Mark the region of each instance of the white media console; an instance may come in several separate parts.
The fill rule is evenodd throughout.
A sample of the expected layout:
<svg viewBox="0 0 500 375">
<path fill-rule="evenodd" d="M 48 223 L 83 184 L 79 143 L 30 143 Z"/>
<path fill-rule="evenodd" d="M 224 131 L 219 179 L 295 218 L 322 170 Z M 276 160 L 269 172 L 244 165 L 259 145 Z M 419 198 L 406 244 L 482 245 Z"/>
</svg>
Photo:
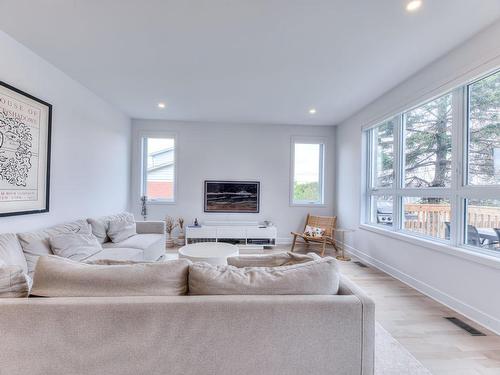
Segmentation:
<svg viewBox="0 0 500 375">
<path fill-rule="evenodd" d="M 213 221 L 206 222 L 199 226 L 188 226 L 186 229 L 186 243 L 189 244 L 203 242 L 223 242 L 236 245 L 242 250 L 260 250 L 268 246 L 275 246 L 277 238 L 277 228 L 274 226 L 266 226 L 257 222 L 232 222 Z"/>
</svg>

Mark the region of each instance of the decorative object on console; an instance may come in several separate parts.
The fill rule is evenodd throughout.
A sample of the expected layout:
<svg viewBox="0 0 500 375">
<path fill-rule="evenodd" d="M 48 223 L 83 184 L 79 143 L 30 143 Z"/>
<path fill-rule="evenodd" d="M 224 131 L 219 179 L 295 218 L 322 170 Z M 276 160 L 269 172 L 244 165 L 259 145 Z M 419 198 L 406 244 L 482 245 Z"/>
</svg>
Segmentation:
<svg viewBox="0 0 500 375">
<path fill-rule="evenodd" d="M 184 224 L 184 219 L 182 218 L 178 218 L 177 220 L 177 224 L 179 228 L 179 231 L 177 239 L 177 245 L 182 246 L 186 245 L 185 244 Z"/>
<path fill-rule="evenodd" d="M 174 229 L 177 225 L 172 217 L 168 216 L 165 218 L 165 222 L 166 226 L 165 229 L 168 236 L 165 244 L 167 248 L 172 248 L 176 245 L 172 237 L 172 233 Z"/>
<path fill-rule="evenodd" d="M 147 199 L 148 199 L 146 195 L 145 195 L 140 198 L 141 202 L 141 216 L 143 216 L 143 220 L 146 221 L 147 219 Z"/>
<path fill-rule="evenodd" d="M 49 206 L 50 149 L 52 108 L 50 104 L 0 81 L 0 216 L 7 216 L 48 212 Z"/>
<path fill-rule="evenodd" d="M 196 217 L 194 220 L 193 226 L 198 227 L 199 225 L 198 220 Z"/>
<path fill-rule="evenodd" d="M 250 181 L 214 181 L 206 180 L 204 190 L 205 194 L 204 201 L 204 212 L 237 213 L 259 213 L 260 189 L 260 182 Z"/>
</svg>

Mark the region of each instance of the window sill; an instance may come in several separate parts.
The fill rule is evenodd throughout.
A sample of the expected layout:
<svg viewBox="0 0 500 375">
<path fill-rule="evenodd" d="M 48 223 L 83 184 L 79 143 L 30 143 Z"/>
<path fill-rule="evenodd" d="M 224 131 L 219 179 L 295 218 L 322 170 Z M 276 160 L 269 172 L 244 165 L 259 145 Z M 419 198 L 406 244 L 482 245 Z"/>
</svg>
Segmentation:
<svg viewBox="0 0 500 375">
<path fill-rule="evenodd" d="M 147 201 L 147 205 L 175 205 L 176 203 L 176 201 L 163 201 L 159 200 L 157 201 Z"/>
<path fill-rule="evenodd" d="M 500 257 L 497 257 L 486 254 L 479 251 L 470 250 L 464 247 L 457 247 L 433 241 L 399 232 L 391 231 L 372 225 L 366 224 L 360 224 L 359 228 L 365 230 L 389 237 L 409 243 L 417 246 L 421 246 L 432 250 L 444 253 L 448 255 L 454 256 L 497 269 L 500 269 Z"/>
<path fill-rule="evenodd" d="M 328 206 L 324 203 L 293 203 L 293 202 L 289 204 L 291 208 L 292 207 L 318 207 L 323 208 L 321 207 L 326 207 Z"/>
</svg>

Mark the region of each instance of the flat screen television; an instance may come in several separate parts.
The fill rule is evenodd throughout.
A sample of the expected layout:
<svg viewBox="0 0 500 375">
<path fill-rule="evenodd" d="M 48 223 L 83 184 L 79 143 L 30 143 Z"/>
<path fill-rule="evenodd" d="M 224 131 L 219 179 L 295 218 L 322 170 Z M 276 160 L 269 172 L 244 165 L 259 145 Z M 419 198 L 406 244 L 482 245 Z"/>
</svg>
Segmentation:
<svg viewBox="0 0 500 375">
<path fill-rule="evenodd" d="M 204 211 L 208 213 L 258 213 L 260 201 L 260 182 L 252 181 L 230 181 L 206 180 L 204 184 Z"/>
</svg>

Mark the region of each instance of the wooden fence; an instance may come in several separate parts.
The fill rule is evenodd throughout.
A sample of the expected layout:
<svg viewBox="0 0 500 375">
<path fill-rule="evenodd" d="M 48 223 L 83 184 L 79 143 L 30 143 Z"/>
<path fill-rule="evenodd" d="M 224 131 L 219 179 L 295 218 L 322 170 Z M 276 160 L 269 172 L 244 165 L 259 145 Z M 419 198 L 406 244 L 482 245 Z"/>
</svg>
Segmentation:
<svg viewBox="0 0 500 375">
<path fill-rule="evenodd" d="M 451 209 L 449 205 L 439 204 L 405 204 L 405 228 L 423 234 L 441 238 L 445 238 L 446 228 L 446 222 L 451 222 Z M 467 215 L 468 224 L 475 226 L 477 228 L 500 228 L 500 208 L 496 207 L 472 206 L 468 206 Z"/>
</svg>

